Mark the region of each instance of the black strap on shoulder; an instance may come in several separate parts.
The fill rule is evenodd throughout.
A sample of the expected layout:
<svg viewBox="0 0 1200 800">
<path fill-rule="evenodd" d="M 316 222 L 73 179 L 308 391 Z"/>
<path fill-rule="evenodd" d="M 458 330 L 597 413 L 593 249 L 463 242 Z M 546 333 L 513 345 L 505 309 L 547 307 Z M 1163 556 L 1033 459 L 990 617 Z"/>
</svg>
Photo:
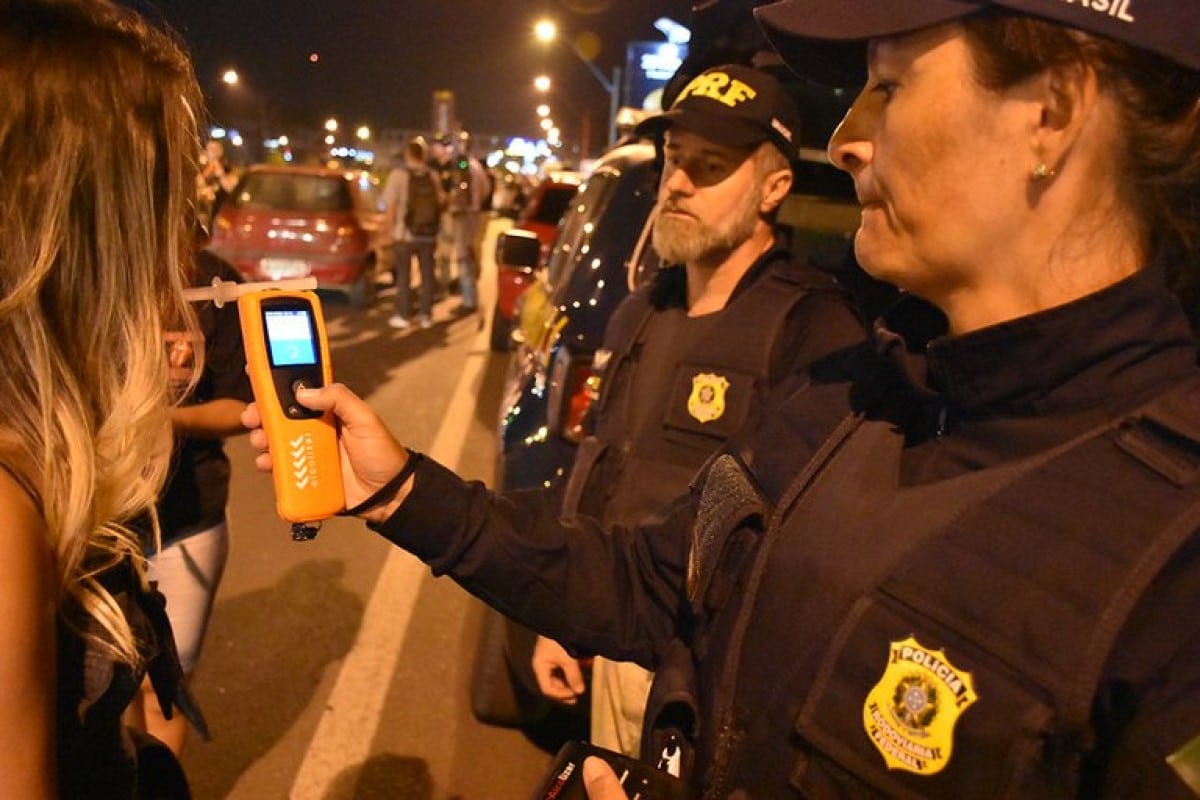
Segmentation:
<svg viewBox="0 0 1200 800">
<path fill-rule="evenodd" d="M 651 299 L 652 285 L 647 284 L 636 290 L 621 303 L 605 330 L 604 346 L 611 354 L 605 367 L 600 386 L 600 394 L 596 402 L 596 414 L 607 406 L 613 383 L 609 378 L 617 373 L 620 362 L 630 357 L 631 352 L 655 310 Z"/>
</svg>

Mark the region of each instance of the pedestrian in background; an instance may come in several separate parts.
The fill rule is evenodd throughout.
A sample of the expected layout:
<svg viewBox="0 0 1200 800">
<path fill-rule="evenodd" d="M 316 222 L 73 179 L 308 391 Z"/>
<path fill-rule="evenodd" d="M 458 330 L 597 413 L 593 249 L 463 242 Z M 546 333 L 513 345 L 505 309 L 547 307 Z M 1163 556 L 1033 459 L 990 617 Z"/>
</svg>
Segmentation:
<svg viewBox="0 0 1200 800">
<path fill-rule="evenodd" d="M 224 202 L 236 187 L 238 180 L 237 174 L 227 162 L 223 141 L 210 139 L 205 145 L 201 160 L 200 170 L 197 180 L 197 214 L 202 225 L 208 229 Z"/>
<path fill-rule="evenodd" d="M 445 200 L 435 248 L 435 259 L 438 289 L 435 295 L 435 300 L 447 295 L 459 293 L 458 282 L 454 277 L 452 269 L 454 260 L 455 244 L 455 231 L 452 221 L 452 211 L 449 199 L 455 183 L 455 164 L 451 138 L 446 134 L 434 140 L 430 147 L 430 157 L 427 162 L 429 167 L 438 178 L 442 196 Z"/>
<path fill-rule="evenodd" d="M 0 796 L 10 799 L 188 797 L 179 766 L 165 746 L 123 727 L 121 716 L 148 670 L 169 712 L 185 702 L 169 624 L 146 580 L 142 543 L 127 522 L 152 509 L 169 467 L 171 432 L 168 356 L 162 337 L 168 321 L 195 321 L 180 292 L 192 252 L 201 99 L 189 59 L 173 36 L 152 27 L 133 12 L 105 0 L 10 0 L 0 6 L 0 264 L 0 503 L 6 522 L 0 545 L 0 708 Z"/>
<path fill-rule="evenodd" d="M 448 204 L 453 245 L 453 259 L 461 298 L 460 313 L 473 313 L 478 308 L 477 283 L 480 272 L 480 232 L 484 221 L 483 204 L 490 185 L 483 167 L 471 151 L 471 138 L 465 130 L 458 137 Z"/>
<path fill-rule="evenodd" d="M 420 302 L 417 322 L 422 329 L 431 327 L 435 284 L 435 249 L 444 205 L 442 192 L 437 177 L 426 165 L 426 147 L 423 139 L 418 137 L 408 142 L 404 149 L 403 165 L 390 171 L 383 193 L 385 208 L 384 229 L 389 232 L 392 240 L 394 281 L 396 292 L 394 313 L 388 320 L 389 326 L 402 330 L 412 326 L 411 274 L 413 257 L 417 260 L 420 277 Z"/>
</svg>

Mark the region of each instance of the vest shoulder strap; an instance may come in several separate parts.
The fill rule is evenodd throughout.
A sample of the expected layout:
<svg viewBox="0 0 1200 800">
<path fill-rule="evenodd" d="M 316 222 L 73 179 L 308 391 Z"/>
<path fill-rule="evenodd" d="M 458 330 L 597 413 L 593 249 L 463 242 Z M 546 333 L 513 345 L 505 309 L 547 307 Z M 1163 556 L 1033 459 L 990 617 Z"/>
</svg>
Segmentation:
<svg viewBox="0 0 1200 800">
<path fill-rule="evenodd" d="M 794 261 L 781 259 L 766 266 L 762 275 L 749 286 L 735 294 L 722 312 L 721 324 L 713 328 L 694 352 L 703 355 L 705 361 L 741 370 L 753 374 L 770 386 L 776 377 L 769 374 L 773 354 L 781 332 L 796 305 L 813 292 L 839 292 L 839 286 L 833 278 Z"/>
</svg>

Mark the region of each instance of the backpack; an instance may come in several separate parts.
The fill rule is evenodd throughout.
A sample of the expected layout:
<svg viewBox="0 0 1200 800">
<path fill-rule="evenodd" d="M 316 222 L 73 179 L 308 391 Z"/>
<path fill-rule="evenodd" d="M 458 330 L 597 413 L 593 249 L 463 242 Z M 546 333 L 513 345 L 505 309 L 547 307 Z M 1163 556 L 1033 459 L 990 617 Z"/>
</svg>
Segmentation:
<svg viewBox="0 0 1200 800">
<path fill-rule="evenodd" d="M 410 172 L 409 178 L 405 225 L 410 234 L 414 236 L 435 236 L 438 231 L 441 211 L 437 189 L 433 177 L 428 170 L 420 172 Z"/>
</svg>

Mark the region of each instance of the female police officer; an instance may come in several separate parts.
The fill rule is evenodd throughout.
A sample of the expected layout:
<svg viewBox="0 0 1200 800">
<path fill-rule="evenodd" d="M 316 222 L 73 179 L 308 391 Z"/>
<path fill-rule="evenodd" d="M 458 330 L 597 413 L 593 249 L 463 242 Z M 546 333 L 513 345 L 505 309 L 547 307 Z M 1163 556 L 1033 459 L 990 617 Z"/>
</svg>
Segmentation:
<svg viewBox="0 0 1200 800">
<path fill-rule="evenodd" d="M 771 38 L 792 66 L 822 80 L 853 81 L 866 53 L 867 83 L 829 145 L 830 158 L 853 176 L 864 211 L 855 249 L 863 266 L 908 294 L 877 326 L 875 345 L 815 371 L 752 436 L 732 445 L 697 477 L 692 494 L 640 529 L 603 535 L 582 522 L 568 528 L 518 497 L 497 498 L 426 461 L 365 515 L 377 529 L 498 607 L 577 647 L 658 666 L 649 740 L 669 731 L 695 744 L 688 779 L 708 796 L 1069 797 L 1098 795 L 1172 797 L 1196 788 L 1200 725 L 1200 514 L 1200 382 L 1195 341 L 1175 293 L 1195 284 L 1200 168 L 1200 2 L 1065 2 L 1061 0 L 786 0 L 758 10 Z M 367 407 L 340 387 L 312 395 L 311 406 L 337 410 L 351 464 L 349 499 L 367 497 L 407 461 Z"/>
</svg>

